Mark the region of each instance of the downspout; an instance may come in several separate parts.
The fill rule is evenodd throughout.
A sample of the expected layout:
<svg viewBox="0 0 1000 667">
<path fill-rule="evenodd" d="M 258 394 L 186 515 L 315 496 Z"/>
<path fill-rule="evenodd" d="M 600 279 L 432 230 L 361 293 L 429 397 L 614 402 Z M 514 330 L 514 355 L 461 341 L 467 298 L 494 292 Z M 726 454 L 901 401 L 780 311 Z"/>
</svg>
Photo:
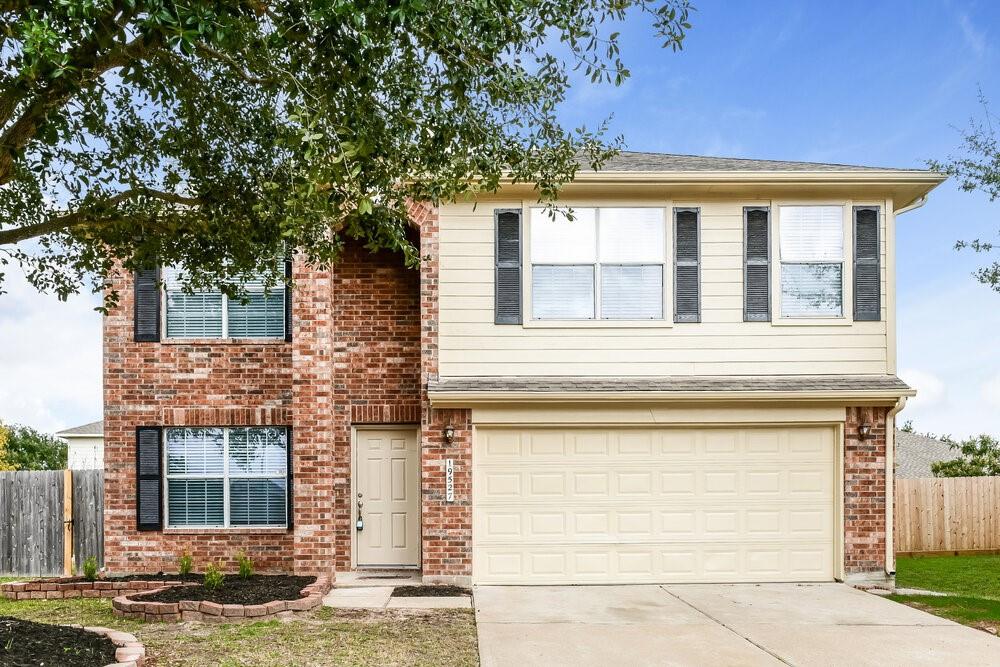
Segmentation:
<svg viewBox="0 0 1000 667">
<path fill-rule="evenodd" d="M 894 459 L 895 437 L 895 417 L 906 405 L 906 397 L 900 397 L 892 408 L 887 412 L 885 430 L 886 449 L 885 460 L 885 476 L 886 514 L 885 523 L 886 527 L 885 534 L 885 571 L 888 577 L 895 577 L 894 523 Z"/>
</svg>

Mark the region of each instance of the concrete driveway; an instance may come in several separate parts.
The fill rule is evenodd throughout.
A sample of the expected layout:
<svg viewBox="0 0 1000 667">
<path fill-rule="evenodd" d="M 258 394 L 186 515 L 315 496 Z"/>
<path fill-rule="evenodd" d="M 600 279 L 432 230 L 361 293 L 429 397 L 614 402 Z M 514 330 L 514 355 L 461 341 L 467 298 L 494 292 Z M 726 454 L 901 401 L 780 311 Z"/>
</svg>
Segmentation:
<svg viewBox="0 0 1000 667">
<path fill-rule="evenodd" d="M 474 594 L 481 660 L 483 667 L 538 665 L 774 665 L 997 665 L 1000 661 L 1000 640 L 982 632 L 840 584 L 747 584 L 741 585 L 476 587 Z"/>
</svg>

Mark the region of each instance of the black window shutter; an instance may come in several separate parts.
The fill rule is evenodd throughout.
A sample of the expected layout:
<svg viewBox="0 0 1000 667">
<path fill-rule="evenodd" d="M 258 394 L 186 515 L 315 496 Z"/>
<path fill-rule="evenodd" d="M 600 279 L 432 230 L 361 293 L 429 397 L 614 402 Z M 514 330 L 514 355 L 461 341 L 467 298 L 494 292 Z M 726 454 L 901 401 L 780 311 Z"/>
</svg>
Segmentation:
<svg viewBox="0 0 1000 667">
<path fill-rule="evenodd" d="M 293 460 L 292 449 L 293 445 L 292 428 L 287 426 L 286 433 L 286 457 L 287 455 L 286 468 L 287 479 L 286 486 L 287 493 L 286 510 L 286 524 L 288 529 L 292 529 L 294 522 L 293 500 L 294 496 L 293 489 Z"/>
<path fill-rule="evenodd" d="M 161 530 L 163 525 L 162 510 L 161 437 L 163 430 L 159 427 L 137 427 L 136 432 L 136 494 L 137 528 L 141 531 L 152 531 Z"/>
<path fill-rule="evenodd" d="M 879 321 L 881 317 L 880 253 L 879 246 L 879 215 L 880 211 L 878 207 L 854 207 L 854 321 Z"/>
<path fill-rule="evenodd" d="M 522 324 L 521 275 L 521 257 L 522 211 L 518 209 L 496 209 L 494 213 L 495 223 L 495 324 Z"/>
<path fill-rule="evenodd" d="M 769 209 L 765 207 L 744 207 L 744 321 L 770 321 L 770 270 Z"/>
<path fill-rule="evenodd" d="M 285 310 L 284 315 L 285 341 L 292 342 L 292 295 L 293 291 L 291 285 L 286 282 L 284 306 Z M 284 272 L 286 280 L 290 280 L 292 276 L 292 257 L 290 253 L 285 260 L 284 265 Z"/>
<path fill-rule="evenodd" d="M 699 223 L 700 213 L 699 209 L 678 208 L 674 210 L 674 257 L 674 322 L 700 322 L 700 242 Z"/>
<path fill-rule="evenodd" d="M 134 277 L 134 341 L 139 342 L 155 342 L 160 340 L 160 290 L 159 285 L 160 273 L 158 268 L 135 271 Z"/>
</svg>

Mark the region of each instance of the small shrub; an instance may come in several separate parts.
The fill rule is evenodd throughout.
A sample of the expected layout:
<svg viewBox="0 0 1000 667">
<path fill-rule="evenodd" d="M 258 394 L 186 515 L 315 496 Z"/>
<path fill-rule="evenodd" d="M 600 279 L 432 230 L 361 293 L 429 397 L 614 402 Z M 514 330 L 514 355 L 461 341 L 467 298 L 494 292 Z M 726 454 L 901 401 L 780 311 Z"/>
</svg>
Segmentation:
<svg viewBox="0 0 1000 667">
<path fill-rule="evenodd" d="M 224 575 L 221 568 L 218 564 L 212 563 L 206 567 L 204 575 L 204 585 L 207 590 L 211 592 L 214 592 L 223 586 L 224 579 Z"/>
<path fill-rule="evenodd" d="M 95 556 L 90 556 L 83 562 L 83 569 L 84 577 L 89 581 L 95 581 L 98 577 L 98 562 Z"/>
<path fill-rule="evenodd" d="M 185 551 L 178 559 L 178 564 L 179 574 L 183 576 L 190 574 L 193 568 L 193 557 L 189 552 Z"/>
<path fill-rule="evenodd" d="M 252 560 L 245 551 L 240 553 L 238 557 L 239 575 L 241 578 L 246 579 L 250 577 L 253 573 L 253 567 Z"/>
</svg>

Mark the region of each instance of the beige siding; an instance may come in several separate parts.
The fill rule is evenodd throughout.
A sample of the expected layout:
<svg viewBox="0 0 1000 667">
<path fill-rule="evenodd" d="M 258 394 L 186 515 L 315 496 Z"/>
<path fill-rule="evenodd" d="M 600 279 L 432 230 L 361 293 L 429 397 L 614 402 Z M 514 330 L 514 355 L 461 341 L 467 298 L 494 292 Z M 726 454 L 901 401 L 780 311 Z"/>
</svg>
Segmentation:
<svg viewBox="0 0 1000 667">
<path fill-rule="evenodd" d="M 597 376 L 699 374 L 883 374 L 890 371 L 887 347 L 886 242 L 886 201 L 816 200 L 816 203 L 877 204 L 882 206 L 881 251 L 883 319 L 879 322 L 851 323 L 851 244 L 845 248 L 846 319 L 824 324 L 743 323 L 743 206 L 769 204 L 774 209 L 788 200 L 678 200 L 568 201 L 568 205 L 627 205 L 698 206 L 702 212 L 702 323 L 672 324 L 672 300 L 668 299 L 666 323 L 625 326 L 603 321 L 564 326 L 530 322 L 530 313 L 525 313 L 526 326 L 493 325 L 493 209 L 507 207 L 526 208 L 533 203 L 514 200 L 451 205 L 441 208 L 440 267 L 440 375 L 446 377 L 509 375 L 592 375 Z"/>
</svg>

